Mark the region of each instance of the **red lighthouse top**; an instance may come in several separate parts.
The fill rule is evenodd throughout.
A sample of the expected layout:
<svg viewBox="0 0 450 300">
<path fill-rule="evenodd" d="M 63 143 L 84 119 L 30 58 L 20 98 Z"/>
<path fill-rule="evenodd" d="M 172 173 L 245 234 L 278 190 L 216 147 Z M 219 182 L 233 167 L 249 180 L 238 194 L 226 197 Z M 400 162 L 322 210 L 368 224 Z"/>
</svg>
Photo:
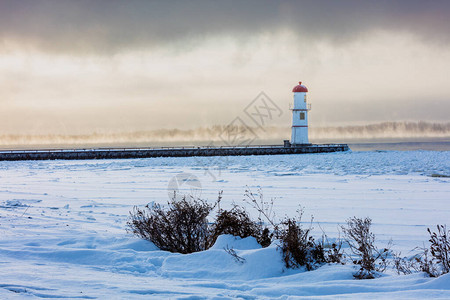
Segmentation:
<svg viewBox="0 0 450 300">
<path fill-rule="evenodd" d="M 306 86 L 302 85 L 302 83 L 300 80 L 299 85 L 295 86 L 292 91 L 292 92 L 296 93 L 297 92 L 308 92 L 308 88 L 307 90 Z"/>
</svg>

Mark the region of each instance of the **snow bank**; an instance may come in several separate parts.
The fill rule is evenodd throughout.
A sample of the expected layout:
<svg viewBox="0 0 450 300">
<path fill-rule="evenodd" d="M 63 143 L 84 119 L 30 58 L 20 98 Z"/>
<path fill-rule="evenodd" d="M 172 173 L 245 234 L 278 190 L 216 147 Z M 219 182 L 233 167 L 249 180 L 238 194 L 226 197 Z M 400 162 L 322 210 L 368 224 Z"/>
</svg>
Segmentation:
<svg viewBox="0 0 450 300">
<path fill-rule="evenodd" d="M 214 201 L 219 190 L 225 191 L 220 207 L 226 208 L 241 200 L 247 186 L 254 191 L 261 187 L 267 200 L 275 197 L 275 210 L 279 217 L 286 215 L 293 216 L 299 205 L 305 206 L 304 225 L 309 226 L 309 216 L 314 214 L 313 235 L 320 238 L 323 228 L 331 240 L 338 237 L 338 226 L 351 216 L 371 217 L 378 244 L 382 248 L 392 237 L 394 250 L 402 251 L 403 255 L 412 255 L 411 249 L 427 241 L 426 227 L 448 223 L 449 210 L 450 178 L 429 177 L 432 173 L 450 175 L 450 152 L 411 151 L 407 152 L 356 152 L 314 155 L 267 156 L 216 158 L 181 158 L 91 161 L 0 162 L 0 269 L 0 299 L 47 298 L 124 298 L 128 299 L 195 298 L 326 298 L 365 299 L 381 298 L 450 299 L 450 274 L 432 280 L 421 273 L 404 276 L 389 273 L 373 280 L 354 280 L 352 275 L 355 270 L 351 265 L 326 265 L 314 271 L 285 270 L 277 245 L 262 249 L 253 238 L 240 239 L 227 235 L 220 236 L 213 247 L 206 251 L 185 255 L 160 251 L 152 243 L 135 238 L 125 232 L 128 214 L 134 205 L 143 206 L 151 202 L 165 204 L 168 199 L 168 184 L 171 178 L 181 172 L 195 174 L 200 180 L 202 197 Z M 180 192 L 190 192 L 189 186 L 180 186 Z M 236 252 L 235 258 L 227 248 Z"/>
<path fill-rule="evenodd" d="M 172 277 L 211 279 L 222 279 L 226 278 L 234 280 L 247 280 L 273 277 L 282 275 L 284 271 L 280 253 L 276 245 L 272 245 L 266 248 L 262 248 L 253 237 L 243 239 L 229 235 L 221 235 L 218 239 L 213 247 L 208 250 L 201 252 L 184 255 L 174 255 L 166 258 L 162 266 L 162 274 Z M 228 252 L 227 249 L 233 249 L 239 258 L 238 260 Z"/>
</svg>

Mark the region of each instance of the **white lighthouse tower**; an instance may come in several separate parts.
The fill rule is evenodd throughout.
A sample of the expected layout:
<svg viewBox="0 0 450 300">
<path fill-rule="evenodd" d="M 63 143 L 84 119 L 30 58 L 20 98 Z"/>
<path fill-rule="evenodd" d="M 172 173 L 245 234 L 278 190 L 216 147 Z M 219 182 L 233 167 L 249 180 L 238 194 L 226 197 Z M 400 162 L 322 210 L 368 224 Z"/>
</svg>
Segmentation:
<svg viewBox="0 0 450 300">
<path fill-rule="evenodd" d="M 308 111 L 310 110 L 310 106 L 307 102 L 307 94 L 308 90 L 300 81 L 299 84 L 293 88 L 294 98 L 294 104 L 292 110 L 293 115 L 292 126 L 291 144 L 295 146 L 296 145 L 309 144 L 308 135 Z"/>
</svg>

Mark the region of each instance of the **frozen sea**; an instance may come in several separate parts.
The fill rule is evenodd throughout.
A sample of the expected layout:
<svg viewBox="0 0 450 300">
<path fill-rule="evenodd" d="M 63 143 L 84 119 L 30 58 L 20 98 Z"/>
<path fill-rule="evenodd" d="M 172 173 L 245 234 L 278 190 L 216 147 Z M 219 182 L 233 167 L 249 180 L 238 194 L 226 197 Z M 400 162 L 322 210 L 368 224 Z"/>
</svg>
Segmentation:
<svg viewBox="0 0 450 300">
<path fill-rule="evenodd" d="M 293 216 L 299 207 L 303 207 L 305 226 L 309 226 L 312 215 L 313 235 L 320 237 L 324 231 L 331 240 L 339 236 L 339 227 L 351 216 L 372 218 L 378 246 L 383 247 L 392 239 L 392 249 L 407 256 L 415 253 L 413 249 L 427 244 L 428 236 L 426 228 L 450 223 L 450 177 L 450 151 L 396 151 L 376 150 L 339 153 L 267 156 L 162 158 L 115 160 L 0 162 L 0 299 L 45 298 L 108 298 L 125 299 L 144 298 L 216 299 L 297 298 L 433 298 L 450 299 L 450 274 L 433 280 L 423 274 L 397 275 L 392 271 L 375 280 L 353 280 L 353 265 L 327 265 L 311 272 L 284 269 L 277 246 L 261 249 L 252 239 L 240 240 L 224 235 L 215 247 L 203 252 L 187 255 L 173 254 L 158 250 L 154 245 L 131 236 L 125 230 L 129 211 L 136 205 L 141 207 L 151 202 L 166 203 L 174 190 L 214 201 L 219 191 L 223 190 L 222 207 L 229 207 L 233 203 L 242 204 L 246 188 L 256 192 L 260 189 L 265 199 L 274 201 L 274 209 L 278 217 Z M 235 262 L 222 248 L 230 245 L 247 261 L 242 264 Z"/>
</svg>

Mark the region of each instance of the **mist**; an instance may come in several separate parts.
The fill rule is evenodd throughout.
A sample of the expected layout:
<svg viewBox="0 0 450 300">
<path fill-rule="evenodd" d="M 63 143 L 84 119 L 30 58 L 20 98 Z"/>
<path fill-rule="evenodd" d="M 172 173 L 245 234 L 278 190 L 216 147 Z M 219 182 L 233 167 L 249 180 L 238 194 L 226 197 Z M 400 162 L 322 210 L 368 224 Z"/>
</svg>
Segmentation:
<svg viewBox="0 0 450 300">
<path fill-rule="evenodd" d="M 166 129 L 132 132 L 118 132 L 75 135 L 0 135 L 0 147 L 4 149 L 13 148 L 26 148 L 30 146 L 37 146 L 41 148 L 50 147 L 59 147 L 63 148 L 75 146 L 80 147 L 132 147 L 185 146 L 212 146 L 229 145 L 224 138 L 224 133 L 229 131 L 242 133 L 241 138 L 247 140 L 251 144 L 282 144 L 283 140 L 290 139 L 290 128 L 273 126 L 265 128 L 257 127 L 233 128 L 217 125 L 209 127 L 203 127 L 192 129 Z M 382 122 L 384 123 L 353 126 L 323 127 L 310 127 L 309 134 L 311 142 L 343 142 L 366 141 L 381 139 L 393 139 L 400 140 L 411 139 L 450 138 L 450 123 L 410 122 Z"/>
</svg>

